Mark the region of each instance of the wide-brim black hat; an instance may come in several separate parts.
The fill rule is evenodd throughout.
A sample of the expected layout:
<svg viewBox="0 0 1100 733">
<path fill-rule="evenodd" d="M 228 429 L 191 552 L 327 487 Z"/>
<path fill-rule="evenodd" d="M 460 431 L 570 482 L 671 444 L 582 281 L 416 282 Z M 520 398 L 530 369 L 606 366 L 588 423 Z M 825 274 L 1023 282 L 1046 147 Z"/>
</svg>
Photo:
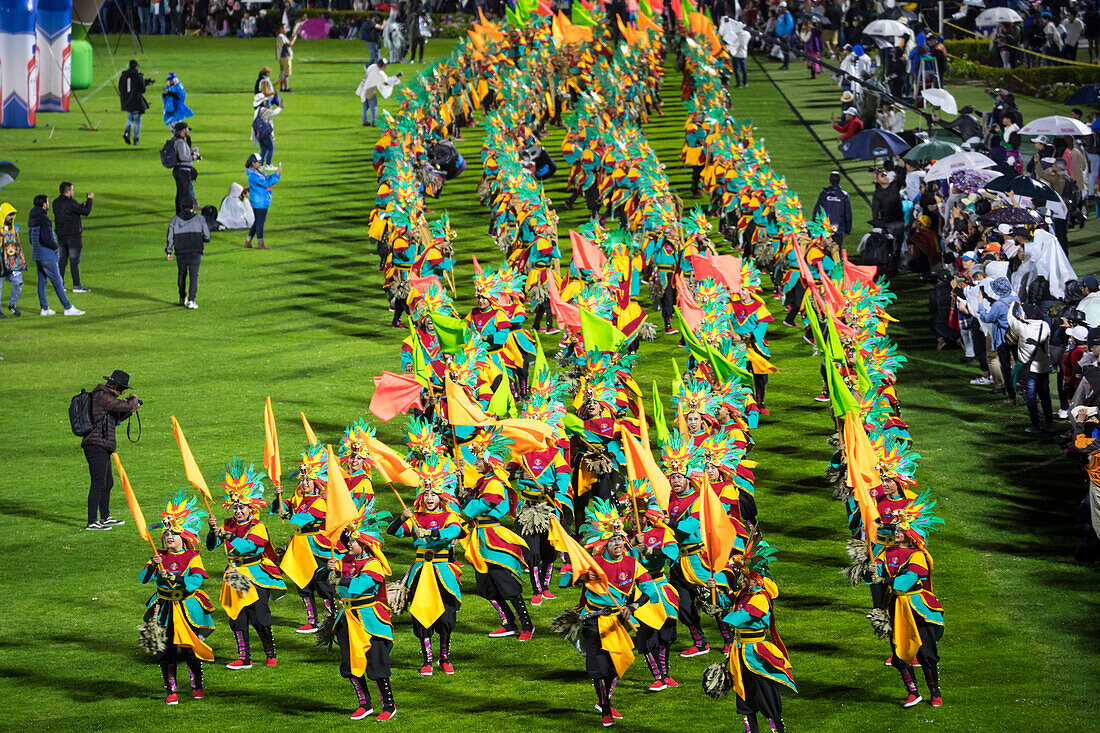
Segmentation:
<svg viewBox="0 0 1100 733">
<path fill-rule="evenodd" d="M 114 370 L 110 376 L 102 377 L 108 382 L 116 385 L 124 389 L 129 389 L 129 374 L 121 370 Z"/>
</svg>

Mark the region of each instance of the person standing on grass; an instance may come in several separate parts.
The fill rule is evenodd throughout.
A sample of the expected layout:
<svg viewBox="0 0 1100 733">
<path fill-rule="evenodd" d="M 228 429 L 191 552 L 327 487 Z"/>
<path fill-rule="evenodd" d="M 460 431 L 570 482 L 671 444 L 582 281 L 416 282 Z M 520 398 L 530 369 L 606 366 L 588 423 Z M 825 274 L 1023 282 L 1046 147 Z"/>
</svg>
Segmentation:
<svg viewBox="0 0 1100 733">
<path fill-rule="evenodd" d="M 172 261 L 174 252 L 178 270 L 178 283 L 179 305 L 191 309 L 197 309 L 196 297 L 198 275 L 205 242 L 211 241 L 211 235 L 205 218 L 195 213 L 196 203 L 192 198 L 184 202 L 182 211 L 172 218 L 168 230 L 166 252 L 168 261 Z"/>
<path fill-rule="evenodd" d="M 281 163 L 273 173 L 265 174 L 261 169 L 261 157 L 253 152 L 246 161 L 246 168 L 250 201 L 254 214 L 254 219 L 246 240 L 245 248 L 252 248 L 253 237 L 257 239 L 256 249 L 270 249 L 264 242 L 264 226 L 272 198 L 271 188 L 281 180 Z"/>
<path fill-rule="evenodd" d="M 18 304 L 23 286 L 23 273 L 28 266 L 20 243 L 19 228 L 15 221 L 17 210 L 9 203 L 0 204 L 0 259 L 0 305 L 3 298 L 3 286 L 5 280 L 11 283 L 12 291 L 8 304 L 8 310 L 12 315 L 17 317 L 21 315 Z M 5 317 L 2 311 L 0 307 L 0 317 Z"/>
<path fill-rule="evenodd" d="M 356 92 L 363 104 L 363 111 L 362 126 L 374 126 L 377 122 L 377 115 L 378 95 L 388 98 L 392 93 L 393 87 L 400 82 L 401 73 L 391 77 L 385 71 L 387 64 L 386 59 L 381 59 L 365 68 L 365 74 L 357 88 Z"/>
<path fill-rule="evenodd" d="M 787 8 L 787 2 L 780 2 L 778 8 L 779 15 L 776 21 L 775 28 L 775 33 L 780 43 L 783 44 L 782 49 L 783 64 L 779 70 L 786 70 L 789 68 L 790 54 L 790 46 L 793 45 L 795 37 L 795 26 L 793 17 Z"/>
<path fill-rule="evenodd" d="M 177 126 L 179 122 L 194 115 L 193 111 L 186 105 L 186 91 L 175 72 L 169 72 L 166 80 L 168 85 L 162 90 L 163 116 L 165 125 L 169 127 Z"/>
<path fill-rule="evenodd" d="M 819 213 L 823 211 L 832 225 L 836 227 L 832 238 L 836 245 L 838 252 L 843 250 L 844 236 L 851 234 L 852 215 L 849 195 L 840 186 L 841 174 L 837 171 L 832 171 L 829 176 L 829 185 L 821 191 L 813 210 L 812 219 L 816 219 Z"/>
<path fill-rule="evenodd" d="M 361 25 L 359 31 L 359 37 L 366 45 L 369 57 L 368 64 L 376 64 L 379 60 L 379 45 L 381 38 L 381 33 L 383 26 L 376 14 L 371 14 Z"/>
<path fill-rule="evenodd" d="M 279 111 L 278 107 L 273 109 L 262 93 L 256 93 L 254 100 L 255 111 L 252 126 L 252 135 L 260 150 L 259 154 L 264 168 L 268 170 L 273 170 L 271 164 L 274 149 L 273 136 L 273 117 Z"/>
<path fill-rule="evenodd" d="M 81 218 L 90 214 L 95 194 L 88 192 L 85 200 L 82 204 L 75 201 L 73 183 L 63 182 L 59 186 L 60 196 L 53 201 L 52 207 L 59 243 L 59 270 L 63 282 L 67 263 L 71 262 L 71 270 L 74 293 L 92 292 L 81 284 L 79 266 L 82 248 L 82 223 Z"/>
<path fill-rule="evenodd" d="M 176 185 L 175 208 L 176 214 L 182 213 L 184 201 L 196 201 L 193 182 L 197 176 L 197 172 L 194 166 L 195 161 L 201 158 L 192 146 L 190 134 L 191 129 L 187 123 L 182 121 L 177 123 L 174 128 L 174 141 L 175 163 L 173 167 L 173 177 Z"/>
<path fill-rule="evenodd" d="M 34 198 L 34 205 L 30 213 L 28 223 L 29 235 L 32 246 L 32 257 L 37 266 L 38 293 L 41 316 L 50 316 L 56 313 L 48 307 L 46 296 L 47 292 L 47 281 L 52 285 L 62 305 L 64 316 L 79 316 L 85 313 L 71 304 L 67 298 L 58 265 L 58 244 L 48 215 L 49 201 L 47 195 L 41 194 Z"/>
<path fill-rule="evenodd" d="M 137 145 L 140 139 L 142 115 L 150 108 L 144 94 L 149 85 L 153 84 L 155 80 L 145 77 L 138 69 L 138 62 L 132 58 L 129 63 L 129 68 L 120 75 L 118 86 L 121 108 L 127 115 L 127 121 L 124 129 L 123 138 L 126 143 Z"/>
<path fill-rule="evenodd" d="M 110 376 L 103 377 L 104 383 L 96 386 L 91 393 L 90 415 L 92 431 L 82 438 L 81 445 L 89 469 L 90 485 L 87 503 L 87 520 L 86 530 L 107 530 L 126 523 L 112 517 L 109 510 L 110 494 L 113 484 L 113 475 L 111 467 L 111 454 L 116 451 L 116 425 L 140 409 L 142 402 L 133 392 L 125 399 L 121 399 L 122 392 L 130 389 L 128 372 L 115 369 Z"/>
<path fill-rule="evenodd" d="M 293 45 L 297 38 L 295 33 L 291 38 L 287 35 L 290 31 L 290 27 L 283 24 L 276 40 L 276 54 L 280 67 L 279 86 L 279 90 L 285 92 L 291 92 L 289 80 L 292 73 Z"/>
</svg>

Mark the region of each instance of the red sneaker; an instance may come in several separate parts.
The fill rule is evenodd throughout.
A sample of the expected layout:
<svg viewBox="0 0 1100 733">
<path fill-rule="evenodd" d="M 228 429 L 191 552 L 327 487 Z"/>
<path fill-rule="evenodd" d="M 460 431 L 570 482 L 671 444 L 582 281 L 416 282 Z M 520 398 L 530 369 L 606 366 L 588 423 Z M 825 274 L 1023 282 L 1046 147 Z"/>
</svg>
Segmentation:
<svg viewBox="0 0 1100 733">
<path fill-rule="evenodd" d="M 674 335 L 678 333 L 678 330 L 674 328 L 666 328 L 665 333 L 667 335 Z"/>
<path fill-rule="evenodd" d="M 441 664 L 441 668 L 444 673 L 449 675 L 454 674 L 455 671 L 453 665 L 448 661 L 442 661 Z"/>
<path fill-rule="evenodd" d="M 541 605 L 543 601 L 543 594 L 536 594 L 531 597 L 530 605 L 536 607 Z"/>
<path fill-rule="evenodd" d="M 542 593 L 542 598 L 544 601 L 549 600 L 555 600 L 556 596 L 547 590 Z"/>
<path fill-rule="evenodd" d="M 167 696 L 166 701 L 165 701 L 167 705 L 178 705 L 178 697 L 177 693 L 173 692 Z"/>
<path fill-rule="evenodd" d="M 268 657 L 265 662 L 265 667 L 273 667 L 277 666 L 277 657 Z"/>
<path fill-rule="evenodd" d="M 935 695 L 931 697 L 930 703 L 932 707 L 942 707 L 943 704 L 941 696 Z"/>
<path fill-rule="evenodd" d="M 662 678 L 661 680 L 655 680 L 648 688 L 647 692 L 656 692 L 661 691 L 667 689 L 668 686 Z"/>
<path fill-rule="evenodd" d="M 675 688 L 679 687 L 678 683 L 674 679 L 670 677 L 665 677 L 664 681 L 666 685 L 670 688 Z"/>
<path fill-rule="evenodd" d="M 688 658 L 699 656 L 709 653 L 710 649 L 708 645 L 701 648 L 694 645 L 679 653 L 681 657 Z"/>
<path fill-rule="evenodd" d="M 885 661 L 884 666 L 889 667 L 893 666 L 893 656 L 889 656 Z M 921 667 L 919 660 L 914 659 L 914 660 L 911 666 L 916 667 Z"/>
<path fill-rule="evenodd" d="M 319 629 L 318 627 L 309 623 L 307 623 L 296 629 L 297 634 L 298 633 L 306 634 L 317 633 Z"/>
<path fill-rule="evenodd" d="M 910 708 L 922 702 L 923 698 L 918 694 L 910 693 L 907 698 L 902 704 L 903 708 Z"/>
<path fill-rule="evenodd" d="M 233 661 L 226 665 L 226 668 L 233 670 L 237 670 L 252 669 L 252 663 L 243 661 L 238 659 Z"/>
<path fill-rule="evenodd" d="M 391 711 L 383 710 L 383 712 L 376 717 L 376 722 L 383 722 L 387 721 L 391 719 L 396 715 L 397 710 L 396 708 Z"/>
<path fill-rule="evenodd" d="M 516 634 L 515 629 L 509 629 L 503 626 L 501 626 L 487 635 L 491 638 L 497 638 L 511 636 Z"/>
<path fill-rule="evenodd" d="M 622 720 L 624 718 L 623 717 L 617 710 L 612 707 L 611 710 L 611 714 L 614 719 L 618 720 Z"/>
<path fill-rule="evenodd" d="M 423 676 L 431 676 L 433 673 L 433 669 L 431 664 L 426 664 L 420 668 L 420 674 Z"/>
<path fill-rule="evenodd" d="M 614 718 L 610 715 L 604 715 L 602 718 L 602 723 L 603 727 L 611 727 L 614 723 Z"/>
<path fill-rule="evenodd" d="M 830 402 L 829 396 L 827 393 L 824 392 L 813 398 L 815 402 Z"/>
<path fill-rule="evenodd" d="M 723 654 L 727 656 L 731 653 L 732 648 L 732 644 L 727 642 L 724 646 L 723 650 Z"/>
<path fill-rule="evenodd" d="M 203 688 L 196 688 L 192 690 L 192 695 L 193 699 L 204 699 L 205 696 Z M 938 699 L 937 697 L 933 700 Z"/>
<path fill-rule="evenodd" d="M 561 333 L 561 329 L 556 327 L 550 327 L 546 330 L 547 335 L 555 335 Z"/>
<path fill-rule="evenodd" d="M 373 713 L 373 708 L 368 709 L 361 706 L 350 715 L 351 720 L 359 720 L 363 719 L 372 713 Z"/>
<path fill-rule="evenodd" d="M 530 629 L 532 630 L 522 631 L 517 640 L 521 642 L 531 640 L 533 635 L 534 629 Z"/>
</svg>

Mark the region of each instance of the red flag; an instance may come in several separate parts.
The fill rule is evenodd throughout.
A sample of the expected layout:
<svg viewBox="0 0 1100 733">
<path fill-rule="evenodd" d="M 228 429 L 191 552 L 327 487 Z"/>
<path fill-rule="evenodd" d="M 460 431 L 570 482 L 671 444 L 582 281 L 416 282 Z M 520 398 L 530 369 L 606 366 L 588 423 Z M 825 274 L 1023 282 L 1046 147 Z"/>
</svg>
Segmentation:
<svg viewBox="0 0 1100 733">
<path fill-rule="evenodd" d="M 576 231 L 570 229 L 569 233 L 572 249 L 572 255 L 573 261 L 579 269 L 598 270 L 602 268 L 606 262 L 606 258 L 601 250 Z"/>
<path fill-rule="evenodd" d="M 742 265 L 741 258 L 731 255 L 714 255 L 710 258 L 714 265 L 724 276 L 727 284 L 733 293 L 738 293 L 741 289 L 741 269 Z"/>
<path fill-rule="evenodd" d="M 554 278 L 550 278 L 548 282 L 548 294 L 551 310 L 560 323 L 574 331 L 579 331 L 581 327 L 579 306 L 565 302 L 561 298 L 559 290 Z"/>
<path fill-rule="evenodd" d="M 421 386 L 411 374 L 399 374 L 383 371 L 382 377 L 374 377 L 375 389 L 368 409 L 384 423 L 392 419 L 398 414 L 406 412 L 413 407 L 422 408 L 420 400 Z"/>
<path fill-rule="evenodd" d="M 482 275 L 482 268 L 476 256 L 472 256 L 472 261 L 475 271 L 478 276 Z"/>
<path fill-rule="evenodd" d="M 676 288 L 678 303 L 684 321 L 690 328 L 694 332 L 702 321 L 704 316 L 702 309 L 698 306 L 693 295 L 684 280 L 681 274 L 677 273 L 675 276 Z"/>
<path fill-rule="evenodd" d="M 690 258 L 695 274 L 695 280 L 700 281 L 710 278 L 721 284 L 725 284 L 728 288 L 733 289 L 728 280 L 725 273 L 721 270 L 708 258 L 696 255 L 692 255 Z"/>
<path fill-rule="evenodd" d="M 871 286 L 874 282 L 875 276 L 877 272 L 877 267 L 872 265 L 856 265 L 850 262 L 846 250 L 841 251 L 844 270 L 844 282 L 847 287 L 851 287 L 854 281 L 859 280 Z"/>
<path fill-rule="evenodd" d="M 408 280 L 411 286 L 421 293 L 426 292 L 427 290 L 433 283 L 437 285 L 442 289 L 443 287 L 438 277 L 433 275 L 434 276 L 420 277 L 409 276 Z"/>
</svg>

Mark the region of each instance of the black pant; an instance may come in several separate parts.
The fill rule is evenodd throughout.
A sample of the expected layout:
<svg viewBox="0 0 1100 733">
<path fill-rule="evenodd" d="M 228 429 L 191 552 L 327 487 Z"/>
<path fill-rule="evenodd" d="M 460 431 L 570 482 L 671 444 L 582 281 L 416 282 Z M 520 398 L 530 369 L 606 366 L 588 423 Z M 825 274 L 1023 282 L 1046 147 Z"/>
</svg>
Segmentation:
<svg viewBox="0 0 1100 733">
<path fill-rule="evenodd" d="M 73 239 L 60 241 L 58 250 L 59 256 L 59 270 L 63 281 L 64 280 L 66 265 L 71 264 L 72 281 L 73 287 L 80 287 L 81 283 L 79 271 L 79 265 L 82 247 L 81 239 L 78 237 Z"/>
<path fill-rule="evenodd" d="M 1012 368 L 1013 362 L 1010 344 L 1002 343 L 996 350 L 1002 374 L 1005 389 L 1007 397 L 1014 400 L 1016 397 L 1016 386 L 1012 376 Z"/>
<path fill-rule="evenodd" d="M 197 294 L 197 284 L 199 269 L 201 261 L 201 253 L 177 253 L 176 258 L 178 273 L 178 290 L 180 299 L 194 301 Z M 191 279 L 188 285 L 188 275 Z"/>
<path fill-rule="evenodd" d="M 110 516 L 109 505 L 110 493 L 113 486 L 113 474 L 111 469 L 110 452 L 99 446 L 87 446 L 83 448 L 89 468 L 90 484 L 87 506 L 88 525 L 97 521 L 97 510 L 99 519 L 106 519 Z"/>
<path fill-rule="evenodd" d="M 425 40 L 423 36 L 417 36 L 412 38 L 409 53 L 409 61 L 413 62 L 416 56 L 417 49 L 419 49 L 419 61 L 423 63 L 423 59 L 425 47 Z"/>
<path fill-rule="evenodd" d="M 172 172 L 176 187 L 175 204 L 175 213 L 178 214 L 183 211 L 183 202 L 194 199 L 194 194 L 192 174 L 192 170 L 188 168 L 175 167 Z"/>
</svg>

